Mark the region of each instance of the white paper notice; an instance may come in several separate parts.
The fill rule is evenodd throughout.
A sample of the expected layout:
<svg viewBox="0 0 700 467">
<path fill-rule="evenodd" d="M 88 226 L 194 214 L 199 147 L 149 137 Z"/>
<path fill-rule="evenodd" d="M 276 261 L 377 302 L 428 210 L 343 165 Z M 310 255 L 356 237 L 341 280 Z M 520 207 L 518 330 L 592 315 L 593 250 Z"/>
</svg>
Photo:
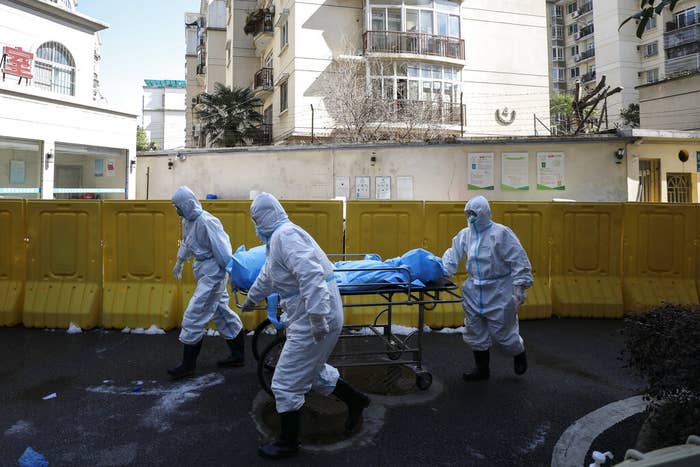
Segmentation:
<svg viewBox="0 0 700 467">
<path fill-rule="evenodd" d="M 397 199 L 402 200 L 414 200 L 413 181 L 413 176 L 397 176 L 396 180 L 397 190 Z"/>
<path fill-rule="evenodd" d="M 391 200 L 391 176 L 376 176 L 375 179 L 375 193 L 376 199 L 387 200 Z"/>
<path fill-rule="evenodd" d="M 335 176 L 335 182 L 334 197 L 345 197 L 347 200 L 349 197 L 350 188 L 349 186 L 349 176 Z"/>
<path fill-rule="evenodd" d="M 116 169 L 115 160 L 111 159 L 107 159 L 105 163 L 106 167 L 106 171 L 105 176 L 110 177 L 115 176 Z"/>
<path fill-rule="evenodd" d="M 529 158 L 528 153 L 502 153 L 502 173 L 501 186 L 502 190 L 508 191 L 529 190 Z"/>
<path fill-rule="evenodd" d="M 370 176 L 356 176 L 355 179 L 355 199 L 370 199 Z"/>
<path fill-rule="evenodd" d="M 537 176 L 537 186 L 538 190 L 556 190 L 565 191 L 565 154 L 560 152 L 558 153 L 538 153 Z"/>
<path fill-rule="evenodd" d="M 468 190 L 494 190 L 494 153 L 469 153 L 469 169 Z"/>
</svg>

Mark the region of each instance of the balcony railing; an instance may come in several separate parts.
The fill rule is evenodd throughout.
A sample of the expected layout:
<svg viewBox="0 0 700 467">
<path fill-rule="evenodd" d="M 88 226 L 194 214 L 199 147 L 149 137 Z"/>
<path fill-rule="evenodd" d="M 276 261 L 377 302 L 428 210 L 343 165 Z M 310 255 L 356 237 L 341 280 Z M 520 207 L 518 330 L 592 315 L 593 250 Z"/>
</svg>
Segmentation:
<svg viewBox="0 0 700 467">
<path fill-rule="evenodd" d="M 668 49 L 691 43 L 700 42 L 700 23 L 694 23 L 679 29 L 675 29 L 668 31 L 664 34 L 664 48 Z"/>
<path fill-rule="evenodd" d="M 466 122 L 466 108 L 459 104 L 441 101 L 426 101 L 399 99 L 394 100 L 378 99 L 373 99 L 373 106 L 376 110 L 376 115 L 369 118 L 380 119 L 390 122 L 403 122 L 410 121 L 417 124 L 428 123 L 454 125 L 459 125 L 463 117 Z"/>
<path fill-rule="evenodd" d="M 268 9 L 259 9 L 249 15 L 244 26 L 244 33 L 248 35 L 256 36 L 262 33 L 272 33 L 274 29 L 273 21 L 274 13 Z"/>
<path fill-rule="evenodd" d="M 583 83 L 587 83 L 595 80 L 596 78 L 596 73 L 595 71 L 591 71 L 581 76 L 581 82 Z"/>
<path fill-rule="evenodd" d="M 578 7 L 578 16 L 580 17 L 592 11 L 593 7 L 592 2 L 586 2 Z"/>
<path fill-rule="evenodd" d="M 696 53 L 686 56 L 665 60 L 665 74 L 667 78 L 675 77 L 700 71 L 700 53 Z"/>
<path fill-rule="evenodd" d="M 576 58 L 576 62 L 578 62 L 591 58 L 595 56 L 595 49 L 591 48 L 579 54 L 577 54 Z"/>
<path fill-rule="evenodd" d="M 268 123 L 262 123 L 259 128 L 257 128 L 253 135 L 252 140 L 252 144 L 257 145 L 268 145 L 272 143 L 272 124 Z"/>
<path fill-rule="evenodd" d="M 576 36 L 576 39 L 579 40 L 585 37 L 586 37 L 594 32 L 594 26 L 595 25 L 591 24 L 589 25 L 584 27 L 580 29 L 579 30 Z"/>
<path fill-rule="evenodd" d="M 260 89 L 264 90 L 268 90 L 273 88 L 273 68 L 262 68 L 255 73 L 254 78 L 254 82 L 253 89 L 256 90 Z"/>
<path fill-rule="evenodd" d="M 685 15 L 681 18 L 678 18 L 674 21 L 666 22 L 665 32 L 671 32 L 685 28 L 691 26 L 700 22 L 700 14 L 693 15 Z"/>
<path fill-rule="evenodd" d="M 435 35 L 423 33 L 388 31 L 368 31 L 364 33 L 364 53 L 378 53 L 413 54 L 444 57 L 461 60 L 465 60 L 465 47 L 464 40 L 452 37 Z"/>
</svg>

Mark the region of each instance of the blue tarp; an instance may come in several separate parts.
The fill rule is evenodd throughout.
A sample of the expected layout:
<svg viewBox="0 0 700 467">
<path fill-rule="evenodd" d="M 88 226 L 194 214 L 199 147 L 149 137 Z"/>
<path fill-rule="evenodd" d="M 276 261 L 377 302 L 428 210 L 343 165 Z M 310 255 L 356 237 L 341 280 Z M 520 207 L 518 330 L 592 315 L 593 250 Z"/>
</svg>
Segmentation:
<svg viewBox="0 0 700 467">
<path fill-rule="evenodd" d="M 262 245 L 246 251 L 245 246 L 241 244 L 233 255 L 226 269 L 229 274 L 231 284 L 234 289 L 239 289 L 248 290 L 252 286 L 260 271 L 265 261 L 265 256 L 266 246 Z"/>
</svg>

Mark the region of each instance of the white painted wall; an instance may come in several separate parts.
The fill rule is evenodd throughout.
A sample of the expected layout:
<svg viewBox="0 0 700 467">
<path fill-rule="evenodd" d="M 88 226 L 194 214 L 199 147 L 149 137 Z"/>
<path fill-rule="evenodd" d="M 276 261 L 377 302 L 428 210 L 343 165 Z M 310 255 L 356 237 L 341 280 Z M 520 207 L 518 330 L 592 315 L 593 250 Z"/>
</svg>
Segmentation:
<svg viewBox="0 0 700 467">
<path fill-rule="evenodd" d="M 154 141 L 159 149 L 169 149 L 185 147 L 186 112 L 185 98 L 186 88 L 152 88 L 144 87 L 143 116 L 143 126 L 150 141 Z"/>
</svg>

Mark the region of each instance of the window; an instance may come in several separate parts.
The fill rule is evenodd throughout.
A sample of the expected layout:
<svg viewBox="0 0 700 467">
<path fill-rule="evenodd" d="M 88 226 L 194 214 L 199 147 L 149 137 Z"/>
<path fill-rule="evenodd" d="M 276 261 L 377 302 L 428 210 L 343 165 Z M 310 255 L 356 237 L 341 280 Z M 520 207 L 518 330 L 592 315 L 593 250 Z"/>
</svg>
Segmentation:
<svg viewBox="0 0 700 467">
<path fill-rule="evenodd" d="M 655 41 L 644 45 L 644 55 L 645 57 L 649 57 L 658 55 L 658 42 Z"/>
<path fill-rule="evenodd" d="M 667 173 L 667 198 L 669 203 L 689 203 L 693 202 L 692 197 L 693 184 L 692 182 L 690 173 Z"/>
<path fill-rule="evenodd" d="M 563 60 L 564 58 L 564 51 L 563 47 L 552 47 L 552 56 L 553 60 Z"/>
<path fill-rule="evenodd" d="M 682 11 L 675 15 L 675 19 L 677 28 L 682 28 L 696 23 L 696 7 L 693 7 Z"/>
<path fill-rule="evenodd" d="M 283 50 L 288 44 L 288 21 L 285 21 L 282 25 L 280 29 L 280 50 Z"/>
<path fill-rule="evenodd" d="M 567 5 L 567 12 L 570 14 L 577 10 L 577 4 L 576 2 L 572 2 L 568 4 Z"/>
<path fill-rule="evenodd" d="M 288 82 L 285 81 L 285 82 L 280 85 L 280 113 L 287 111 L 288 107 Z"/>
<path fill-rule="evenodd" d="M 576 23 L 572 24 L 571 23 L 568 27 L 568 35 L 570 36 L 578 32 L 578 24 Z"/>
<path fill-rule="evenodd" d="M 372 0 L 370 3 L 371 7 L 368 20 L 372 31 L 418 32 L 451 37 L 460 37 L 460 6 L 453 1 L 445 0 L 406 0 L 402 2 L 398 0 Z M 390 7 L 382 5 L 397 5 Z"/>
<path fill-rule="evenodd" d="M 372 95 L 379 96 L 389 100 L 402 99 L 428 101 L 441 101 L 451 103 L 459 103 L 461 72 L 459 68 L 434 64 L 412 62 L 409 64 L 397 62 L 388 62 L 380 63 L 370 63 L 370 78 Z"/>
<path fill-rule="evenodd" d="M 657 26 L 657 20 L 656 16 L 651 16 L 645 26 L 645 32 L 646 30 L 655 29 Z"/>
<path fill-rule="evenodd" d="M 652 69 L 654 70 L 650 70 L 646 71 L 646 82 L 649 83 L 653 83 L 657 81 L 658 81 L 658 69 Z"/>
<path fill-rule="evenodd" d="M 564 37 L 563 34 L 563 27 L 561 26 L 553 26 L 552 29 L 552 38 L 556 39 L 560 39 Z"/>
<path fill-rule="evenodd" d="M 47 91 L 71 96 L 75 95 L 75 64 L 72 55 L 63 45 L 56 42 L 48 42 L 41 45 L 37 50 L 35 58 L 35 69 L 34 84 L 39 88 Z"/>
<path fill-rule="evenodd" d="M 575 55 L 579 54 L 579 46 L 577 45 L 570 47 L 570 50 L 572 59 Z"/>
<path fill-rule="evenodd" d="M 570 69 L 570 77 L 572 78 L 576 78 L 580 76 L 580 71 L 579 67 L 574 67 Z"/>
<path fill-rule="evenodd" d="M 552 16 L 555 18 L 562 18 L 563 14 L 563 7 L 560 5 L 552 5 Z"/>
<path fill-rule="evenodd" d="M 553 68 L 552 71 L 552 80 L 555 82 L 564 82 L 565 80 L 565 69 L 561 68 Z"/>
</svg>

